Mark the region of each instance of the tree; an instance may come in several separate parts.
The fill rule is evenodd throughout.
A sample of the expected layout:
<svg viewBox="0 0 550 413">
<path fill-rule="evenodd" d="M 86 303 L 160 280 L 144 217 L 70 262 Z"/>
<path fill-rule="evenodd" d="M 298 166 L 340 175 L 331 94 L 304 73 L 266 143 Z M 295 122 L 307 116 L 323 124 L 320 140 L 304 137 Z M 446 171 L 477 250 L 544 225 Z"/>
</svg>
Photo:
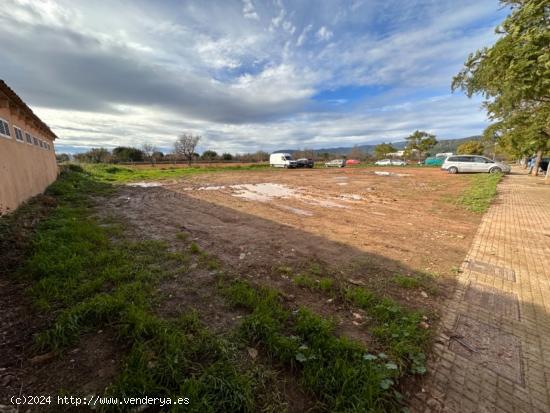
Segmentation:
<svg viewBox="0 0 550 413">
<path fill-rule="evenodd" d="M 350 152 L 349 155 L 350 158 L 360 160 L 364 160 L 365 158 L 365 152 L 360 149 L 359 148 L 357 145 L 355 145 Z"/>
<path fill-rule="evenodd" d="M 56 154 L 56 158 L 57 162 L 61 163 L 70 161 L 70 157 L 69 154 L 63 153 L 59 153 L 61 154 Z"/>
<path fill-rule="evenodd" d="M 374 153 L 376 158 L 378 159 L 385 158 L 388 153 L 396 152 L 397 150 L 394 146 L 389 143 L 381 143 L 383 144 L 376 145 L 374 149 Z"/>
<path fill-rule="evenodd" d="M 222 159 L 225 161 L 229 161 L 233 160 L 233 155 L 229 153 L 223 153 L 222 155 Z"/>
<path fill-rule="evenodd" d="M 214 160 L 218 158 L 218 155 L 216 151 L 211 150 L 207 150 L 205 151 L 204 151 L 201 157 L 201 159 L 205 160 L 210 161 Z"/>
<path fill-rule="evenodd" d="M 183 132 L 181 135 L 179 135 L 174 145 L 174 150 L 177 155 L 182 157 L 188 161 L 188 165 L 191 166 L 193 159 L 195 156 L 195 149 L 199 142 L 201 138 L 201 136 Z"/>
<path fill-rule="evenodd" d="M 496 136 L 500 147 L 506 148 L 513 154 L 517 156 L 537 154 L 536 164 L 532 171 L 535 176 L 538 172 L 538 166 L 544 152 L 550 151 L 550 29 L 550 14 L 548 0 L 501 0 L 502 5 L 511 6 L 511 12 L 495 31 L 501 36 L 493 46 L 479 50 L 469 56 L 460 72 L 453 78 L 452 90 L 461 89 L 469 97 L 479 93 L 485 98 L 484 105 L 493 124 L 486 130 L 485 135 Z"/>
<path fill-rule="evenodd" d="M 113 155 L 116 161 L 123 162 L 139 162 L 143 161 L 144 153 L 139 149 L 131 147 L 117 147 L 113 149 Z"/>
<path fill-rule="evenodd" d="M 150 160 L 152 166 L 153 165 L 154 165 L 156 158 L 152 155 L 157 151 L 157 147 L 151 144 L 143 144 L 142 147 L 142 151 L 144 155 L 145 158 Z"/>
<path fill-rule="evenodd" d="M 485 149 L 483 144 L 480 141 L 470 140 L 458 146 L 457 151 L 458 154 L 475 155 L 482 155 Z"/>
<path fill-rule="evenodd" d="M 418 154 L 419 161 L 423 154 L 433 147 L 437 144 L 437 140 L 435 135 L 422 131 L 417 130 L 406 138 L 407 144 L 405 149 L 406 153 L 410 156 L 416 151 Z"/>
<path fill-rule="evenodd" d="M 153 158 L 156 163 L 164 158 L 164 156 L 163 152 L 157 150 L 152 153 L 152 158 Z"/>
</svg>

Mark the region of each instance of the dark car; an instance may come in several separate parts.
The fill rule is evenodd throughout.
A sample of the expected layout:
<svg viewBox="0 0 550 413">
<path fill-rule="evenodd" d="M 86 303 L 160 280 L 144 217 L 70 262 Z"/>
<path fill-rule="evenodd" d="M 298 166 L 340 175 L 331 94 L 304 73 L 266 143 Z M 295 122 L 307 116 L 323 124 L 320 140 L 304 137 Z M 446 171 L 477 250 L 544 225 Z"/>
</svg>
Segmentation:
<svg viewBox="0 0 550 413">
<path fill-rule="evenodd" d="M 299 158 L 301 159 L 297 159 L 297 167 L 300 168 L 312 168 L 314 167 L 314 163 L 313 159 L 309 158 Z"/>
</svg>

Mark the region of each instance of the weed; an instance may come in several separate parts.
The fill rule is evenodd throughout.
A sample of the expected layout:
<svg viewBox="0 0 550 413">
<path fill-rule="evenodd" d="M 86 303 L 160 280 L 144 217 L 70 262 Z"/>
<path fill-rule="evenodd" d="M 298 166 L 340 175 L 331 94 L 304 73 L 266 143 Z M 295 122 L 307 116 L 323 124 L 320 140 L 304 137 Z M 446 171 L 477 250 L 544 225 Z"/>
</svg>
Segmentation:
<svg viewBox="0 0 550 413">
<path fill-rule="evenodd" d="M 411 289 L 417 288 L 421 287 L 422 283 L 417 277 L 397 274 L 392 279 L 395 283 L 404 288 Z"/>
<path fill-rule="evenodd" d="M 192 242 L 189 247 L 189 251 L 194 254 L 199 254 L 201 252 L 201 248 L 199 247 L 197 243 L 193 242 Z"/>
<path fill-rule="evenodd" d="M 318 288 L 326 292 L 327 292 L 333 289 L 334 285 L 334 280 L 330 278 L 325 277 L 320 279 L 318 284 Z"/>
<path fill-rule="evenodd" d="M 428 330 L 419 327 L 422 317 L 422 313 L 406 309 L 389 298 L 381 298 L 363 288 L 357 287 L 348 287 L 345 293 L 346 300 L 367 312 L 376 321 L 376 325 L 371 332 L 388 347 L 388 352 L 396 358 L 404 369 L 409 366 L 412 373 L 425 373 L 425 350 L 430 337 Z"/>
<path fill-rule="evenodd" d="M 176 234 L 176 238 L 183 241 L 187 241 L 189 237 L 189 234 L 185 232 L 181 232 Z"/>
<path fill-rule="evenodd" d="M 473 212 L 480 213 L 484 213 L 489 207 L 493 199 L 497 192 L 497 186 L 504 175 L 497 173 L 499 174 L 477 174 L 470 177 L 470 185 L 458 200 L 458 204 Z"/>
<path fill-rule="evenodd" d="M 241 324 L 241 334 L 247 341 L 263 345 L 269 356 L 287 365 L 300 373 L 303 385 L 315 393 L 327 411 L 344 411 L 353 412 L 376 411 L 391 411 L 397 409 L 397 402 L 391 389 L 399 375 L 399 367 L 383 358 L 370 354 L 365 347 L 358 343 L 335 335 L 332 321 L 324 319 L 303 308 L 292 312 L 283 307 L 276 292 L 266 288 L 255 288 L 243 281 L 236 281 L 225 289 L 225 293 L 232 304 L 247 308 L 251 313 Z"/>
<path fill-rule="evenodd" d="M 302 274 L 297 274 L 293 279 L 293 281 L 297 286 L 310 288 L 311 289 L 315 288 L 317 283 L 316 282 L 314 278 L 308 275 Z"/>
</svg>

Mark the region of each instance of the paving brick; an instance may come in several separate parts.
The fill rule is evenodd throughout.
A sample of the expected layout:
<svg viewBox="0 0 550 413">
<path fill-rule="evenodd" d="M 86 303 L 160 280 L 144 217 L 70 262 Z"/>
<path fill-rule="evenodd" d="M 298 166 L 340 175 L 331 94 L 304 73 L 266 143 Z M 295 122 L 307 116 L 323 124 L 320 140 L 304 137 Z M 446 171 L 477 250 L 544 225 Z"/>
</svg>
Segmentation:
<svg viewBox="0 0 550 413">
<path fill-rule="evenodd" d="M 448 343 L 438 347 L 438 356 L 429 363 L 429 372 L 438 371 L 435 375 L 428 375 L 424 384 L 429 400 L 433 390 L 443 392 L 436 398 L 443 403 L 443 411 L 478 412 L 550 412 L 550 187 L 541 184 L 543 180 L 520 174 L 513 174 L 504 178 L 498 189 L 497 199 L 483 217 L 458 277 L 456 290 L 444 307 L 439 332 L 451 337 Z M 414 406 L 413 411 L 423 411 L 427 406 Z"/>
</svg>

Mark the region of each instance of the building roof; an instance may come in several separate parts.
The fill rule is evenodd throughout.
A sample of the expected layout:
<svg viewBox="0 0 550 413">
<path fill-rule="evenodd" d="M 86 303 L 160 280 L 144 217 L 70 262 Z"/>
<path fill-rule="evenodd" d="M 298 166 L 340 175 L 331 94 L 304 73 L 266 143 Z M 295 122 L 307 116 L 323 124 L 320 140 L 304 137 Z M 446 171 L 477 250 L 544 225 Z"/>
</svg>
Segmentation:
<svg viewBox="0 0 550 413">
<path fill-rule="evenodd" d="M 14 107 L 18 109 L 22 114 L 24 116 L 30 119 L 34 126 L 40 130 L 48 137 L 53 140 L 57 139 L 57 136 L 55 134 L 30 108 L 4 81 L 5 80 L 0 79 L 0 100 L 3 94 L 10 104 L 10 108 Z"/>
</svg>

